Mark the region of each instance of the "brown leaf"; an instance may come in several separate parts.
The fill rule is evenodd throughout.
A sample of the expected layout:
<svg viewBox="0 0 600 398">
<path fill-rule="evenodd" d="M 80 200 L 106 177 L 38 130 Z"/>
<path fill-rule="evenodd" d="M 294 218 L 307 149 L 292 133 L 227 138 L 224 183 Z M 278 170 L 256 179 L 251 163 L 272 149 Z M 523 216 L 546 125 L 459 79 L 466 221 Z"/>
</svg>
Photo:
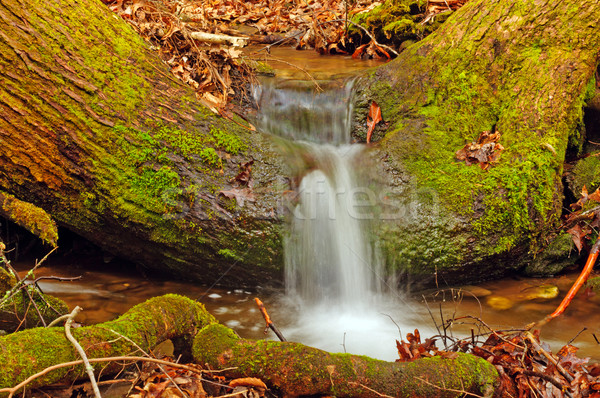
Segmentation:
<svg viewBox="0 0 600 398">
<path fill-rule="evenodd" d="M 600 203 L 600 189 L 599 187 L 596 191 L 589 195 L 588 196 L 589 200 L 592 200 L 596 202 Z"/>
<path fill-rule="evenodd" d="M 367 123 L 368 129 L 366 138 L 366 142 L 370 144 L 371 136 L 376 124 L 383 120 L 382 117 L 381 109 L 375 101 L 372 101 L 369 109 L 369 113 L 367 117 Z"/>
<path fill-rule="evenodd" d="M 497 162 L 501 153 L 505 148 L 497 142 L 501 136 L 499 132 L 492 133 L 488 131 L 483 131 L 476 141 L 466 145 L 455 153 L 457 160 L 464 161 L 467 166 L 478 164 L 482 169 L 486 170 L 493 163 Z"/>
<path fill-rule="evenodd" d="M 239 386 L 248 387 L 254 387 L 261 388 L 266 390 L 268 388 L 267 387 L 263 381 L 257 378 L 249 377 L 245 377 L 247 378 L 238 378 L 230 381 L 229 384 L 230 387 L 235 387 Z"/>
<path fill-rule="evenodd" d="M 577 248 L 579 253 L 580 253 L 583 247 L 583 240 L 585 236 L 589 233 L 589 230 L 582 230 L 581 225 L 577 224 L 565 232 L 569 233 L 571 235 L 573 242 Z"/>
<path fill-rule="evenodd" d="M 219 195 L 220 194 L 230 199 L 235 199 L 239 206 L 243 207 L 246 201 L 251 202 L 255 202 L 256 198 L 251 189 L 252 188 L 232 188 L 231 190 L 223 191 L 219 191 Z"/>
</svg>

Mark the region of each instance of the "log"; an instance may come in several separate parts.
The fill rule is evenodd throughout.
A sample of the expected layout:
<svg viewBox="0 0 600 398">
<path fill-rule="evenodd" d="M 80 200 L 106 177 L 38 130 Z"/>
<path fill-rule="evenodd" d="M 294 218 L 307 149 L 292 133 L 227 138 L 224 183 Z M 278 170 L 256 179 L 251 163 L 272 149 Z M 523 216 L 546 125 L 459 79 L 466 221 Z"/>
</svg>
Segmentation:
<svg viewBox="0 0 600 398">
<path fill-rule="evenodd" d="M 175 79 L 167 67 L 130 26 L 97 0 L 74 1 L 62 0 L 37 4 L 12 0 L 0 3 L 0 65 L 0 189 L 5 195 L 36 206 L 48 214 L 56 223 L 97 244 L 106 251 L 133 261 L 141 267 L 175 275 L 181 278 L 248 286 L 278 277 L 281 264 L 281 207 L 278 192 L 288 188 L 276 177 L 284 174 L 281 159 L 267 136 L 239 127 L 248 123 L 235 116 L 237 124 L 213 114 L 197 100 L 195 92 Z M 241 165 L 251 160 L 254 203 L 247 201 L 243 206 L 218 194 L 233 188 Z M 0 208 L 8 202 L 0 198 Z"/>
<path fill-rule="evenodd" d="M 249 39 L 245 37 L 239 37 L 222 34 L 216 34 L 205 32 L 190 32 L 188 34 L 191 39 L 207 43 L 214 44 L 221 44 L 230 45 L 234 47 L 243 47 L 247 45 Z"/>
<path fill-rule="evenodd" d="M 116 320 L 97 325 L 73 329 L 72 334 L 84 349 L 89 359 L 129 355 L 138 351 L 137 345 L 146 352 L 167 339 L 186 338 L 190 340 L 202 327 L 217 321 L 205 310 L 203 305 L 192 300 L 177 295 L 167 295 L 151 299 L 134 307 Z M 62 327 L 30 329 L 5 336 L 0 338 L 0 356 L 3 371 L 0 375 L 0 388 L 11 388 L 31 376 L 51 366 L 80 359 L 76 350 L 67 339 Z M 64 368 L 60 368 L 34 380 L 28 387 L 42 386 L 53 383 L 76 380 L 86 375 L 83 365 Z M 107 366 L 103 364 L 95 364 L 96 375 L 101 369 L 103 374 L 120 371 L 123 365 L 114 363 Z M 127 337 L 121 339 L 115 332 Z"/>
<path fill-rule="evenodd" d="M 193 351 L 195 361 L 200 364 L 207 364 L 212 368 L 224 369 L 221 374 L 234 378 L 243 377 L 257 377 L 286 397 L 310 395 L 329 395 L 339 397 L 358 397 L 373 398 L 385 396 L 398 397 L 459 397 L 468 394 L 490 397 L 496 392 L 498 374 L 494 366 L 486 361 L 468 354 L 454 353 L 445 357 L 424 358 L 411 362 L 388 362 L 350 354 L 333 354 L 297 343 L 288 342 L 254 341 L 241 339 L 229 329 L 219 324 L 212 324 L 201 330 L 195 337 Z"/>
<path fill-rule="evenodd" d="M 583 106 L 595 93 L 600 31 L 592 28 L 600 23 L 600 9 L 595 4 L 573 0 L 552 0 L 541 2 L 513 0 L 470 0 L 427 38 L 406 48 L 396 59 L 362 77 L 357 83 L 358 91 L 354 126 L 356 140 L 366 141 L 369 106 L 374 101 L 380 106 L 383 119 L 389 124 L 380 123 L 373 133 L 374 176 L 383 186 L 383 227 L 379 229 L 379 239 L 389 264 L 412 276 L 411 282 L 426 285 L 464 283 L 466 274 L 472 280 L 490 279 L 524 267 L 534 258 L 540 258 L 560 223 L 564 187 L 562 183 L 563 165 L 568 150 L 574 158 L 584 139 Z M 500 133 L 499 144 L 505 148 L 487 170 L 458 160 L 457 151 L 478 139 L 482 132 Z M 562 257 L 567 258 L 571 250 L 568 246 L 559 250 Z M 557 273 L 556 269 L 548 265 L 546 273 Z"/>
<path fill-rule="evenodd" d="M 89 359 L 128 355 L 135 355 L 136 344 L 144 350 L 150 350 L 164 340 L 177 339 L 183 343 L 179 345 L 184 351 L 193 353 L 194 360 L 201 365 L 207 364 L 213 369 L 221 369 L 230 377 L 259 377 L 271 388 L 287 396 L 315 394 L 334 394 L 341 397 L 380 397 L 382 393 L 400 397 L 417 397 L 422 396 L 457 397 L 466 392 L 489 396 L 494 393 L 498 375 L 494 367 L 484 360 L 467 354 L 458 354 L 445 358 L 427 358 L 408 363 L 391 363 L 348 354 L 332 354 L 296 343 L 245 340 L 238 338 L 232 330 L 216 323 L 214 317 L 207 312 L 202 304 L 180 296 L 170 294 L 153 298 L 134 307 L 117 320 L 72 330 L 73 335 L 84 349 Z M 28 329 L 0 338 L 0 356 L 3 366 L 0 382 L 1 393 L 50 366 L 80 359 L 66 338 L 61 327 Z M 82 365 L 54 370 L 32 381 L 28 386 L 37 387 L 58 382 L 70 382 L 85 376 Z M 95 371 L 107 375 L 122 369 L 121 363 L 106 366 L 95 365 Z M 121 338 L 110 330 L 127 337 Z"/>
</svg>

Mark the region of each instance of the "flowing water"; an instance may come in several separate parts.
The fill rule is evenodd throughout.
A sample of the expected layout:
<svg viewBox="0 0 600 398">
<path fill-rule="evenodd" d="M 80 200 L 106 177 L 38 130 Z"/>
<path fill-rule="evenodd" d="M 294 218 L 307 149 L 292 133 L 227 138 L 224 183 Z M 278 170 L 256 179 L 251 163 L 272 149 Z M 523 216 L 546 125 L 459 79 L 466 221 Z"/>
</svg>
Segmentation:
<svg viewBox="0 0 600 398">
<path fill-rule="evenodd" d="M 284 241 L 286 295 L 280 306 L 290 308 L 296 314 L 295 321 L 286 325 L 289 338 L 331 351 L 343 351 L 391 359 L 395 354 L 378 342 L 387 339 L 391 345 L 398 336 L 398 326 L 419 316 L 395 289 L 387 287 L 388 279 L 376 248 L 372 243 L 370 229 L 377 227 L 370 216 L 375 213 L 365 199 L 371 192 L 357 166 L 365 155 L 363 146 L 350 143 L 350 122 L 352 114 L 352 82 L 319 93 L 303 85 L 293 88 L 287 83 L 281 87 L 272 81 L 257 87 L 255 94 L 260 111 L 257 117 L 257 127 L 265 132 L 294 141 L 293 145 L 286 142 L 281 143 L 297 173 L 296 203 L 291 210 L 288 235 Z M 396 323 L 390 321 L 388 314 Z"/>
</svg>

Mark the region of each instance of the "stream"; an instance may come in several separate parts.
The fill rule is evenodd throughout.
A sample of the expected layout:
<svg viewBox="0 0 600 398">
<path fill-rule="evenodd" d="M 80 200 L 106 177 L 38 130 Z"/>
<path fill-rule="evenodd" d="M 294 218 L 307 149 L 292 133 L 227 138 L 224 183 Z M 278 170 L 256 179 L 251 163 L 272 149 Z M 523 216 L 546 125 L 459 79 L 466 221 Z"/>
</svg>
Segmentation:
<svg viewBox="0 0 600 398">
<path fill-rule="evenodd" d="M 117 258 L 108 265 L 52 260 L 36 271 L 36 276 L 83 277 L 74 283 L 43 279 L 39 284 L 43 291 L 65 300 L 70 307 L 80 305 L 84 309 L 77 321 L 89 324 L 114 319 L 134 305 L 154 296 L 176 293 L 201 301 L 218 320 L 236 331 L 241 337 L 276 339 L 272 333 L 264 334 L 264 321 L 253 300 L 257 296 L 264 302 L 272 319 L 288 340 L 300 342 L 330 351 L 361 354 L 392 361 L 397 358 L 395 341 L 418 328 L 423 339 L 437 333 L 443 319 L 457 319 L 447 335 L 469 336 L 487 331 L 468 316 L 479 318 L 494 329 L 519 328 L 543 318 L 554 310 L 577 275 L 568 274 L 553 278 L 533 279 L 509 278 L 456 289 L 448 289 L 418 297 L 390 288 L 393 283 L 386 275 L 376 246 L 370 243 L 369 231 L 377 226 L 368 216 L 370 208 L 358 202 L 363 187 L 360 170 L 355 170 L 363 148 L 350 142 L 349 122 L 352 111 L 352 91 L 350 83 L 318 95 L 306 83 L 306 74 L 310 73 L 315 80 L 326 80 L 333 76 L 350 75 L 359 69 L 376 65 L 343 57 L 323 57 L 311 52 L 298 52 L 288 49 L 272 49 L 273 57 L 298 66 L 284 68 L 274 65 L 286 79 L 264 81 L 253 93 L 261 107 L 256 122 L 258 129 L 296 143 L 286 148 L 292 159 L 302 158 L 306 163 L 297 182 L 297 195 L 290 215 L 289 232 L 284 242 L 286 291 L 225 289 L 159 279 L 145 279 L 133 271 L 126 271 Z M 600 310 L 600 296 L 581 292 L 564 315 L 542 328 L 541 339 L 555 351 L 574 338 L 580 354 L 600 361 Z M 16 262 L 16 268 L 24 274 L 32 263 Z"/>
</svg>

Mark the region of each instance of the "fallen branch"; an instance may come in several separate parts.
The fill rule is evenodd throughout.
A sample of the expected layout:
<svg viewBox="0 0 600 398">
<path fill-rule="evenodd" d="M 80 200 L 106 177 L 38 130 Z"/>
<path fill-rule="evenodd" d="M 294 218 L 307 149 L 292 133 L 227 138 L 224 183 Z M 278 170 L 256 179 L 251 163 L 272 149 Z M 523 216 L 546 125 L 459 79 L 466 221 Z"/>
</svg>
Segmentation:
<svg viewBox="0 0 600 398">
<path fill-rule="evenodd" d="M 297 343 L 288 342 L 254 341 L 241 339 L 226 327 L 218 324 L 211 324 L 201 330 L 195 338 L 192 352 L 195 362 L 215 367 L 233 367 L 234 369 L 221 373 L 227 377 L 258 377 L 271 388 L 277 389 L 285 396 L 316 395 L 334 395 L 338 397 L 369 397 L 379 398 L 383 396 L 402 397 L 458 397 L 466 393 L 489 396 L 495 391 L 498 374 L 493 365 L 482 359 L 468 354 L 456 353 L 443 357 L 424 358 L 411 362 L 388 362 L 355 355 L 330 353 Z M 418 379 L 426 379 L 427 384 Z"/>
<path fill-rule="evenodd" d="M 71 325 L 75 317 L 83 309 L 77 305 L 69 315 L 66 320 L 64 328 L 65 334 L 67 338 L 76 349 L 82 360 L 85 366 L 86 373 L 87 373 L 94 392 L 95 398 L 102 398 L 94 375 L 94 370 L 89 361 L 85 352 L 81 346 L 78 342 L 73 336 L 70 331 Z"/>
<path fill-rule="evenodd" d="M 204 32 L 189 32 L 188 35 L 191 39 L 207 43 L 214 44 L 223 44 L 230 45 L 234 47 L 245 47 L 248 42 L 248 38 L 244 37 L 238 37 L 221 34 L 216 34 Z"/>
<path fill-rule="evenodd" d="M 554 312 L 548 316 L 546 320 L 554 319 L 563 313 L 571 302 L 577 293 L 589 277 L 600 252 L 600 235 L 599 235 L 589 254 L 587 261 L 583 269 L 571 288 L 560 304 Z"/>
<path fill-rule="evenodd" d="M 189 339 L 200 329 L 208 324 L 217 321 L 205 309 L 202 304 L 180 296 L 172 295 L 165 295 L 147 301 L 130 309 L 127 313 L 115 320 L 98 325 L 83 327 L 72 330 L 73 336 L 85 350 L 88 358 L 98 358 L 121 357 L 137 350 L 138 346 L 145 350 L 151 349 L 163 341 L 176 338 Z M 71 363 L 79 359 L 78 353 L 66 337 L 61 327 L 30 329 L 0 337 L 0 353 L 3 375 L 0 379 L 0 388 L 9 388 L 38 373 L 49 367 L 63 363 Z M 37 387 L 63 381 L 69 382 L 86 376 L 85 367 L 72 365 L 71 368 L 58 368 L 36 379 L 31 383 L 31 387 Z M 116 373 L 122 368 L 112 362 L 103 370 L 104 374 Z M 113 330 L 131 340 L 119 339 L 115 340 Z"/>
</svg>

